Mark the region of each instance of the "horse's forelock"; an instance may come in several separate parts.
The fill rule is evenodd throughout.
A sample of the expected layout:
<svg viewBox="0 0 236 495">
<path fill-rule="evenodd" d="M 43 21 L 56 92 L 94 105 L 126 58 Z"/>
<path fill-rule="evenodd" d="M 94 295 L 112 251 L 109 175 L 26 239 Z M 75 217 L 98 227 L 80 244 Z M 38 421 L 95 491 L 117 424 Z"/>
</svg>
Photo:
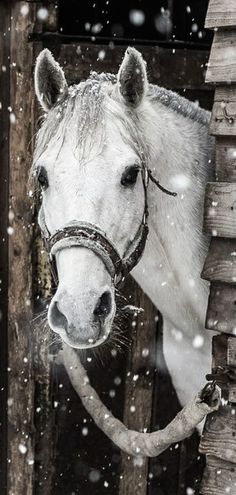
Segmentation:
<svg viewBox="0 0 236 495">
<path fill-rule="evenodd" d="M 88 80 L 77 85 L 71 86 L 67 96 L 64 101 L 54 107 L 47 115 L 38 133 L 37 137 L 33 163 L 33 168 L 44 151 L 52 144 L 59 152 L 65 140 L 66 135 L 69 135 L 73 146 L 73 151 L 80 162 L 97 155 L 101 154 L 106 141 L 106 120 L 112 115 L 112 121 L 116 123 L 123 139 L 140 155 L 144 153 L 142 140 L 142 136 L 139 132 L 138 118 L 135 111 L 128 111 L 116 97 L 114 87 L 115 77 L 111 78 L 109 73 L 106 78 L 93 73 Z"/>
</svg>

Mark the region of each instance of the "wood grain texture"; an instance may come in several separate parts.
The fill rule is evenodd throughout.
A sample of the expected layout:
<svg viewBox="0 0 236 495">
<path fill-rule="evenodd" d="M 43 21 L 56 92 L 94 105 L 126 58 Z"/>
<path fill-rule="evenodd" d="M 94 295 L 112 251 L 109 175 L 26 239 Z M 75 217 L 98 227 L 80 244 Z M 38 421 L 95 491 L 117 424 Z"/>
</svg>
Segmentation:
<svg viewBox="0 0 236 495">
<path fill-rule="evenodd" d="M 213 282 L 211 285 L 208 306 L 206 318 L 206 328 L 211 330 L 215 330 L 220 332 L 224 332 L 235 335 L 236 323 L 236 287 L 229 284 L 225 284 L 218 282 Z"/>
<path fill-rule="evenodd" d="M 236 136 L 236 101 L 231 101 L 226 103 L 222 101 L 220 102 L 215 102 L 213 108 L 212 113 L 209 130 L 212 135 L 219 136 L 217 135 L 224 136 Z"/>
<path fill-rule="evenodd" d="M 197 50 L 175 49 L 175 51 L 158 47 L 139 46 L 138 48 L 147 63 L 149 80 L 154 84 L 160 84 L 165 87 L 179 89 L 196 89 L 209 91 L 211 88 L 204 83 L 204 78 L 207 60 L 208 60 L 208 52 Z M 79 44 L 61 45 L 60 50 L 59 61 L 63 68 L 70 83 L 77 82 L 88 77 L 90 71 L 92 70 L 100 72 L 104 71 L 116 74 L 125 52 L 125 46 L 104 45 L 87 43 L 84 42 Z M 105 57 L 103 61 L 97 56 L 101 50 L 105 50 Z"/>
<path fill-rule="evenodd" d="M 221 29 L 215 33 L 212 47 L 210 55 L 208 67 L 206 75 L 206 83 L 225 83 L 227 84 L 236 82 L 236 54 L 235 45 L 236 33 L 236 29 Z"/>
<path fill-rule="evenodd" d="M 27 36 L 29 29 L 33 29 L 35 14 L 35 5 L 30 5 L 28 16 L 21 15 L 21 8 L 24 2 L 13 2 L 11 13 L 11 57 L 10 104 L 11 108 L 9 149 L 10 155 L 9 186 L 9 199 L 10 205 L 12 234 L 9 238 L 9 287 L 8 338 L 9 342 L 8 351 L 8 364 L 9 368 L 8 387 L 8 457 L 10 461 L 8 465 L 8 484 L 7 491 L 8 495 L 32 495 L 33 491 L 34 463 L 34 430 L 33 423 L 34 401 L 34 386 L 32 362 L 32 346 L 31 323 L 33 312 L 32 274 L 32 202 L 28 195 L 27 185 L 32 153 L 33 117 L 32 69 L 33 65 L 33 47 L 27 43 Z"/>
<path fill-rule="evenodd" d="M 222 460 L 209 455 L 207 457 L 207 464 L 205 469 L 201 487 L 201 495 L 222 495 L 228 493 L 234 495 L 236 494 L 235 487 L 235 464 L 228 462 Z"/>
<path fill-rule="evenodd" d="M 236 444 L 235 440 L 236 434 L 236 414 L 232 414 L 232 409 L 231 405 L 226 405 L 224 406 L 220 406 L 219 410 L 211 414 L 207 417 L 203 434 L 201 438 L 199 451 L 204 454 L 218 458 L 230 463 L 236 464 Z"/>
<path fill-rule="evenodd" d="M 214 237 L 236 238 L 236 183 L 216 182 L 211 182 L 207 184 L 205 196 L 204 217 L 204 231 Z"/>
<path fill-rule="evenodd" d="M 236 341 L 235 337 L 228 334 L 223 334 L 223 333 L 213 337 L 212 350 L 212 370 L 214 374 L 219 373 L 219 368 L 226 369 L 230 366 L 235 368 L 236 364 Z M 222 377 L 218 380 L 216 379 L 217 384 L 221 389 L 223 398 L 231 402 L 236 403 L 236 383 L 230 379 L 222 381 Z"/>
<path fill-rule="evenodd" d="M 7 233 L 8 223 L 8 185 L 9 163 L 9 116 L 8 108 L 10 105 L 10 69 L 9 65 L 10 49 L 10 33 L 8 30 L 10 23 L 10 1 L 6 1 L 1 7 L 0 26 L 0 99 L 1 103 L 0 116 L 0 213 L 0 278 L 1 282 L 0 293 L 0 331 L 1 335 L 0 358 L 0 437 L 1 441 L 0 456 L 0 485 L 2 492 L 6 490 L 7 480 L 7 410 L 6 406 L 7 402 L 7 391 L 8 371 L 7 373 L 8 361 L 7 351 L 8 345 L 8 237 Z"/>
<path fill-rule="evenodd" d="M 216 89 L 215 93 L 214 102 L 210 124 L 210 133 L 217 136 L 236 136 L 236 86 L 233 84 L 229 86 L 220 86 Z"/>
<path fill-rule="evenodd" d="M 217 181 L 221 182 L 225 181 L 226 182 L 236 182 L 236 135 L 231 137 L 218 137 L 216 143 L 216 155 L 215 159 L 216 167 L 216 177 Z"/>
<path fill-rule="evenodd" d="M 205 25 L 206 28 L 225 27 L 229 27 L 236 26 L 236 5 L 235 0 L 210 0 L 207 13 Z"/>
<path fill-rule="evenodd" d="M 229 239 L 213 238 L 211 242 L 207 256 L 201 276 L 205 279 L 211 281 L 219 281 L 227 283 L 231 283 L 236 284 L 236 239 Z"/>
<path fill-rule="evenodd" d="M 230 335 L 223 333 L 218 335 L 214 335 L 212 342 L 212 369 L 215 370 L 219 366 L 224 367 L 228 365 L 236 366 L 235 348 L 236 344 L 236 339 Z"/>
<path fill-rule="evenodd" d="M 156 321 L 157 313 L 156 309 L 133 280 L 129 282 L 129 293 L 133 293 L 137 306 L 145 308 L 145 312 L 133 319 L 133 327 L 131 345 L 129 352 L 127 363 L 127 370 L 125 388 L 124 424 L 129 428 L 139 431 L 151 431 L 152 407 L 155 367 L 157 322 Z M 119 490 L 119 495 L 146 495 L 147 489 L 148 465 L 149 459 L 142 459 L 139 465 L 133 458 L 122 452 L 122 477 L 120 481 Z"/>
</svg>

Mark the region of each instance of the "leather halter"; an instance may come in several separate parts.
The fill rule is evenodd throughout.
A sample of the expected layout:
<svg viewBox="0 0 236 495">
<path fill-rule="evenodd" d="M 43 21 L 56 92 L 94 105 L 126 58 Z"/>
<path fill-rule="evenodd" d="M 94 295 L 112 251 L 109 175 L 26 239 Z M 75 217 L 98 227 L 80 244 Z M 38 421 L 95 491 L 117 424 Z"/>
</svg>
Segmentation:
<svg viewBox="0 0 236 495">
<path fill-rule="evenodd" d="M 175 196 L 176 194 L 169 191 L 159 184 L 144 164 L 141 171 L 144 191 L 144 211 L 141 223 L 135 236 L 130 242 L 122 258 L 111 241 L 101 229 L 91 223 L 81 222 L 77 222 L 56 231 L 52 236 L 46 227 L 44 216 L 40 218 L 41 229 L 46 249 L 49 255 L 49 259 L 52 273 L 55 284 L 58 285 L 58 277 L 55 256 L 62 249 L 73 247 L 84 247 L 91 250 L 100 257 L 109 273 L 115 285 L 119 285 L 124 278 L 138 263 L 143 253 L 145 246 L 148 233 L 148 212 L 147 191 L 149 178 L 165 193 Z"/>
<path fill-rule="evenodd" d="M 55 284 L 58 285 L 58 277 L 55 256 L 60 250 L 71 247 L 85 247 L 91 250 L 100 257 L 109 273 L 115 285 L 118 285 L 121 281 L 133 268 L 138 262 L 144 250 L 148 233 L 148 216 L 147 189 L 149 177 L 146 167 L 143 167 L 141 172 L 144 190 L 144 211 L 142 220 L 134 239 L 132 239 L 122 258 L 111 241 L 101 229 L 91 223 L 83 222 L 77 222 L 73 225 L 69 225 L 57 231 L 51 236 L 45 223 L 45 219 L 41 217 L 41 229 L 46 249 L 49 255 L 49 259 L 52 273 Z"/>
</svg>

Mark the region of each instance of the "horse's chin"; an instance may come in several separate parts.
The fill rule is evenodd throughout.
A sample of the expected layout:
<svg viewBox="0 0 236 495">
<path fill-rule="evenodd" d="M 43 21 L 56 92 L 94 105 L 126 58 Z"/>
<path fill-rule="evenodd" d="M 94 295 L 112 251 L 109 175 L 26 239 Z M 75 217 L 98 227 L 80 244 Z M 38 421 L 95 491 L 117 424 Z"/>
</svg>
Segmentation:
<svg viewBox="0 0 236 495">
<path fill-rule="evenodd" d="M 63 331 L 63 335 L 60 335 L 63 342 L 70 347 L 74 349 L 82 350 L 91 349 L 101 346 L 106 343 L 109 339 L 111 331 L 111 325 L 109 325 L 108 328 L 104 329 L 103 333 L 102 334 L 99 338 L 95 340 L 91 339 L 88 339 L 88 343 L 81 342 L 78 340 L 68 338 L 68 337 Z"/>
</svg>

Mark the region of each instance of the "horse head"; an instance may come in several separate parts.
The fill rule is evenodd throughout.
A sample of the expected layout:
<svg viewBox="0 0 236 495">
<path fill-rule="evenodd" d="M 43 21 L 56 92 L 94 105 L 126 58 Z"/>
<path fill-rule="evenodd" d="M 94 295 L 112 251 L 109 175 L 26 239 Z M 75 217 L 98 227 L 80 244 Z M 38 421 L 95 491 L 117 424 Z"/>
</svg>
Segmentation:
<svg viewBox="0 0 236 495">
<path fill-rule="evenodd" d="M 39 222 L 52 263 L 57 273 L 57 288 L 48 308 L 48 321 L 52 330 L 60 335 L 63 340 L 72 347 L 81 349 L 100 345 L 108 339 L 116 311 L 115 291 L 117 283 L 138 261 L 144 248 L 147 234 L 147 204 L 146 193 L 148 177 L 147 169 L 148 151 L 143 139 L 142 124 L 148 102 L 146 97 L 148 86 L 145 64 L 140 53 L 128 47 L 117 76 L 92 73 L 88 79 L 76 85 L 68 86 L 63 70 L 46 48 L 37 58 L 35 70 L 35 89 L 37 97 L 45 113 L 45 118 L 37 137 L 33 163 L 33 172 L 40 186 L 42 199 L 39 215 Z"/>
</svg>

